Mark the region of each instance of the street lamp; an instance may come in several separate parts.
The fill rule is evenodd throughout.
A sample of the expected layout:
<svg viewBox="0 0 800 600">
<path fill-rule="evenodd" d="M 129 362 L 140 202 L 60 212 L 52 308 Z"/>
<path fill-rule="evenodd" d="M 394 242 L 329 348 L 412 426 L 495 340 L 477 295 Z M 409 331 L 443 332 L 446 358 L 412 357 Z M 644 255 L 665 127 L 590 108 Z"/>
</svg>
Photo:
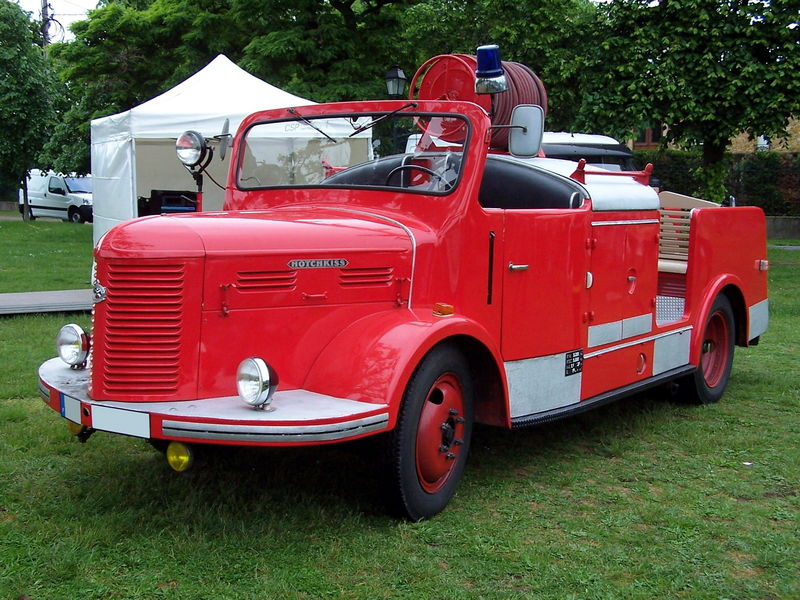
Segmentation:
<svg viewBox="0 0 800 600">
<path fill-rule="evenodd" d="M 402 69 L 398 65 L 394 65 L 386 72 L 385 79 L 387 91 L 390 98 L 399 99 L 404 95 L 407 79 Z"/>
</svg>

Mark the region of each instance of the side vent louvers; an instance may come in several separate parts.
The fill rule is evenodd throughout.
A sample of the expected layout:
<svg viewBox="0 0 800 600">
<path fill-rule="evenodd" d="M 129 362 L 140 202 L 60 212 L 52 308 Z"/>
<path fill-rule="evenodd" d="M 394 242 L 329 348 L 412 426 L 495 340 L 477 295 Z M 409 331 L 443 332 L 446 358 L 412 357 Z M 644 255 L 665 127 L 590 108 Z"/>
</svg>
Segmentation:
<svg viewBox="0 0 800 600">
<path fill-rule="evenodd" d="M 241 272 L 237 273 L 236 286 L 238 290 L 246 292 L 251 291 L 255 292 L 264 291 L 289 291 L 295 289 L 296 279 L 296 271 L 292 270 L 281 270 L 279 271 L 253 271 Z"/>
<path fill-rule="evenodd" d="M 340 284 L 344 287 L 381 287 L 391 284 L 393 280 L 393 267 L 374 267 L 372 268 L 353 268 L 341 269 L 340 274 Z"/>
</svg>

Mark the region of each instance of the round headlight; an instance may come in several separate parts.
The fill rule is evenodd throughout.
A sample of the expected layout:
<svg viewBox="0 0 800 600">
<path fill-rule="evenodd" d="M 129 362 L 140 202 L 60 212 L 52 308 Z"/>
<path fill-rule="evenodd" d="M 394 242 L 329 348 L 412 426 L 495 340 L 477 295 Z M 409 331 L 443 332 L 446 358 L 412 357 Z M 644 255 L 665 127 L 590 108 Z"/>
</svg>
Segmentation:
<svg viewBox="0 0 800 600">
<path fill-rule="evenodd" d="M 199 132 L 193 131 L 186 131 L 176 140 L 176 152 L 180 161 L 188 167 L 194 167 L 201 163 L 205 157 L 208 149 L 205 139 Z"/>
<path fill-rule="evenodd" d="M 255 407 L 267 407 L 278 385 L 277 373 L 266 362 L 259 358 L 247 358 L 241 362 L 238 368 L 236 380 L 238 393 L 244 402 Z"/>
<path fill-rule="evenodd" d="M 85 363 L 89 352 L 89 336 L 83 331 L 81 327 L 75 324 L 68 324 L 61 328 L 56 339 L 56 349 L 59 356 L 64 362 L 72 366 L 77 366 Z"/>
</svg>

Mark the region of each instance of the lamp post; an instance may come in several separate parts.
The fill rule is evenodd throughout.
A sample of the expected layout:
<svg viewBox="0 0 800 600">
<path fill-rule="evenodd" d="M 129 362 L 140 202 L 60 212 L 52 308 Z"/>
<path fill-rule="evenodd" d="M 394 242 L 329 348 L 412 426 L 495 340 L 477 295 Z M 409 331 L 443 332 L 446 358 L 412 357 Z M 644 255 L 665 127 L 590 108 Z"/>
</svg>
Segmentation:
<svg viewBox="0 0 800 600">
<path fill-rule="evenodd" d="M 386 72 L 385 79 L 388 96 L 393 99 L 399 99 L 404 95 L 407 79 L 402 69 L 398 65 L 394 65 Z"/>
<path fill-rule="evenodd" d="M 398 99 L 402 98 L 405 92 L 405 88 L 407 79 L 402 69 L 398 65 L 394 65 L 386 72 L 385 79 L 386 87 L 388 96 L 392 99 Z M 391 130 L 392 148 L 392 153 L 397 152 L 397 146 L 398 144 L 396 126 L 396 120 L 392 118 Z"/>
</svg>

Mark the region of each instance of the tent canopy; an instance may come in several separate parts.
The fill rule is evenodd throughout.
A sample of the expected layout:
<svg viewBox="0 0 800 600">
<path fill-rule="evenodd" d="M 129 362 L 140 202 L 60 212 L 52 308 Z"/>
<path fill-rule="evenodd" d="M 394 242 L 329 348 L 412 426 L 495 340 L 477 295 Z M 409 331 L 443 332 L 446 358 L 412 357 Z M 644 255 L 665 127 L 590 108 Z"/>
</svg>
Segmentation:
<svg viewBox="0 0 800 600">
<path fill-rule="evenodd" d="M 189 128 L 198 131 L 207 137 L 218 135 L 226 118 L 230 119 L 231 132 L 235 132 L 242 120 L 248 115 L 258 110 L 315 104 L 310 101 L 284 91 L 248 73 L 220 54 L 204 68 L 166 92 L 127 111 L 92 121 L 92 143 L 129 137 L 148 139 L 176 138 Z"/>
<path fill-rule="evenodd" d="M 290 94 L 244 71 L 223 55 L 218 55 L 206 67 L 166 92 L 125 112 L 93 120 L 91 124 L 91 154 L 94 185 L 94 241 L 116 224 L 138 216 L 137 197 L 150 197 L 151 190 L 193 191 L 195 187 L 190 175 L 178 161 L 174 151 L 175 140 L 184 130 L 196 130 L 208 138 L 220 134 L 225 120 L 230 119 L 230 132 L 234 133 L 246 115 L 260 110 L 313 104 L 313 102 Z M 224 192 L 211 185 L 206 185 L 204 191 L 204 208 L 218 209 L 222 207 Z M 224 184 L 227 173 L 227 162 L 215 157 L 208 170 L 211 177 Z"/>
</svg>

